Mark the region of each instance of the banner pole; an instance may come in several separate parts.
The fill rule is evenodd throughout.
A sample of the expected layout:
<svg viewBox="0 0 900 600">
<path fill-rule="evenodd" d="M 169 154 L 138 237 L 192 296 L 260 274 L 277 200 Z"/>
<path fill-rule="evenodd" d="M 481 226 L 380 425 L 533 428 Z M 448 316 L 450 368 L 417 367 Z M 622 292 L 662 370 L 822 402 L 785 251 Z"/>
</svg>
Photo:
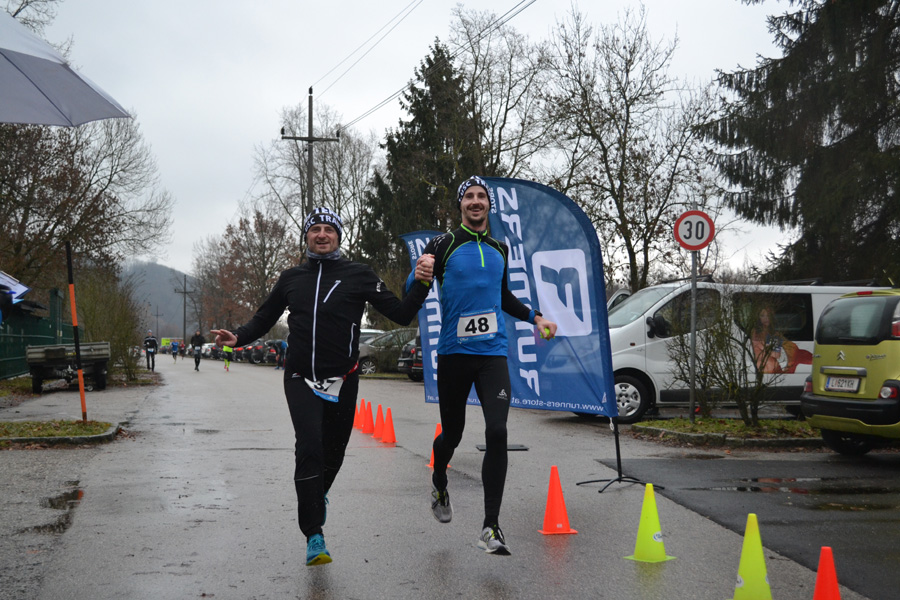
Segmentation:
<svg viewBox="0 0 900 600">
<path fill-rule="evenodd" d="M 75 348 L 76 364 L 78 379 L 83 423 L 87 421 L 84 379 L 80 351 L 80 343 L 78 325 L 72 262 L 71 245 L 69 241 L 65 241 L 70 301 L 73 329 L 73 336 Z"/>
</svg>

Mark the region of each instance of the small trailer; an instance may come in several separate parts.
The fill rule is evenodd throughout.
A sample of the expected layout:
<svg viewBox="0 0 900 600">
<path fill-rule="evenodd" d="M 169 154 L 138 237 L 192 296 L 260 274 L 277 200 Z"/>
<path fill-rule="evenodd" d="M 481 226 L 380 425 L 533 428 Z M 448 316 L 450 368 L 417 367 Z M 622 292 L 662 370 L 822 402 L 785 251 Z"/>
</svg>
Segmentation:
<svg viewBox="0 0 900 600">
<path fill-rule="evenodd" d="M 39 395 L 42 391 L 42 387 L 44 379 L 65 379 L 68 384 L 77 377 L 76 353 L 74 344 L 66 345 L 52 345 L 26 346 L 26 360 L 32 377 L 32 392 Z M 92 378 L 94 390 L 102 390 L 106 388 L 107 380 L 107 369 L 110 356 L 110 342 L 79 343 L 82 367 L 85 378 Z"/>
</svg>

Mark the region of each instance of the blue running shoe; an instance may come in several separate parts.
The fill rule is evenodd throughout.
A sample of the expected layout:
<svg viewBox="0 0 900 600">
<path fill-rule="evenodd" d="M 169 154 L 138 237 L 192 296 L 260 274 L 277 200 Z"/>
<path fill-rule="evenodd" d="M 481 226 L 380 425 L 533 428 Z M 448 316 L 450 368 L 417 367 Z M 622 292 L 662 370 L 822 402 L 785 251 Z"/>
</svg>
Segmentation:
<svg viewBox="0 0 900 600">
<path fill-rule="evenodd" d="M 331 563 L 332 559 L 325 545 L 324 539 L 322 534 L 315 534 L 309 538 L 307 548 L 307 566 L 313 566 Z"/>
</svg>

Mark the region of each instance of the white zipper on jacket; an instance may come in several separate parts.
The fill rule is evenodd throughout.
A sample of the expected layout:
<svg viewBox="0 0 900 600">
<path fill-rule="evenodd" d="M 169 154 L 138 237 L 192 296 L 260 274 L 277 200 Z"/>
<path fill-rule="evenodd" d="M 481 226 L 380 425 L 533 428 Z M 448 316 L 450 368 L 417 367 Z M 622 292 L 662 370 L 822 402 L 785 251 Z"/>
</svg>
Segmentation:
<svg viewBox="0 0 900 600">
<path fill-rule="evenodd" d="M 341 280 L 336 280 L 334 284 L 327 294 L 323 300 L 323 304 L 327 301 L 331 294 L 341 282 Z"/>
<path fill-rule="evenodd" d="M 320 261 L 314 300 L 313 315 L 312 338 L 312 352 L 311 356 L 312 362 L 311 366 L 312 370 L 313 380 L 316 381 L 315 362 L 316 331 L 318 300 L 322 270 L 322 262 Z"/>
</svg>

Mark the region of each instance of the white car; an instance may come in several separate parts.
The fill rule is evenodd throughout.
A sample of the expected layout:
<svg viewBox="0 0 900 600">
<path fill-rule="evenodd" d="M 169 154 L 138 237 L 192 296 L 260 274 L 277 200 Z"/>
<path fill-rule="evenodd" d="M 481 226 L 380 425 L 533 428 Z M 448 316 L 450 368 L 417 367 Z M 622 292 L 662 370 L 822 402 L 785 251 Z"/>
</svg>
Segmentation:
<svg viewBox="0 0 900 600">
<path fill-rule="evenodd" d="M 386 331 L 378 329 L 366 329 L 364 328 L 360 330 L 359 340 L 360 344 L 366 343 L 377 336 L 382 335 Z"/>
</svg>

